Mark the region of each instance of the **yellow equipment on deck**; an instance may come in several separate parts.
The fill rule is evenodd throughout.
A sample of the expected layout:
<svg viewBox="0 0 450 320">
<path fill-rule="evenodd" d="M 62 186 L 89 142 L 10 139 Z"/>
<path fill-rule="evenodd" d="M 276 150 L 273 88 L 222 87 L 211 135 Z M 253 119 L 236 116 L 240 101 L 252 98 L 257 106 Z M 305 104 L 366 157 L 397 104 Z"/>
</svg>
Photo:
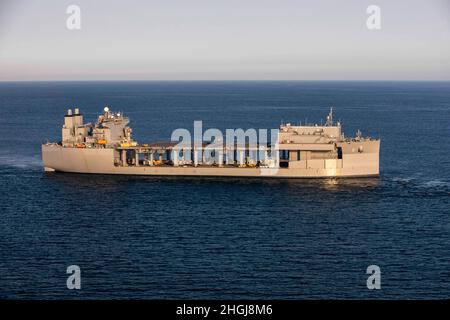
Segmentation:
<svg viewBox="0 0 450 320">
<path fill-rule="evenodd" d="M 120 144 L 120 147 L 125 148 L 133 147 L 137 146 L 137 142 L 135 141 L 131 141 L 133 142 L 125 142 Z"/>
</svg>

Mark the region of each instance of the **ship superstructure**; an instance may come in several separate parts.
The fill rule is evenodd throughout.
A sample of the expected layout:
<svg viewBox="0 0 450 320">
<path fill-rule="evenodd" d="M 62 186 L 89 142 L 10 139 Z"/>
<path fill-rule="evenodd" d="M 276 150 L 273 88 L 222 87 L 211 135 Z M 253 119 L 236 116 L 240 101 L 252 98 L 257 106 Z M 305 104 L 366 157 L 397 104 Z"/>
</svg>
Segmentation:
<svg viewBox="0 0 450 320">
<path fill-rule="evenodd" d="M 74 108 L 74 114 L 70 108 L 64 118 L 64 124 L 62 128 L 62 147 L 77 147 L 79 148 L 100 146 L 105 147 L 114 147 L 118 145 L 126 144 L 135 146 L 137 143 L 131 139 L 132 129 L 128 126 L 129 122 L 129 118 L 125 117 L 119 112 L 115 113 L 110 111 L 108 107 L 104 107 L 104 113 L 99 116 L 96 124 L 94 125 L 90 123 L 86 124 L 83 123 L 83 117 L 78 108 Z"/>
<path fill-rule="evenodd" d="M 182 144 L 172 141 L 141 144 L 132 139 L 132 130 L 128 125 L 130 120 L 119 112 L 111 112 L 106 106 L 95 124 L 83 124 L 83 116 L 77 108 L 66 113 L 62 130 L 62 141 L 58 143 L 48 143 L 41 146 L 45 171 L 55 171 L 85 173 L 151 175 L 209 176 L 297 178 L 318 177 L 346 177 L 377 176 L 379 172 L 379 160 L 380 140 L 361 136 L 360 132 L 353 138 L 344 137 L 340 123 L 333 122 L 333 111 L 328 115 L 324 125 L 293 125 L 289 123 L 280 126 L 275 143 L 253 144 L 249 143 L 226 145 L 219 141 Z"/>
</svg>

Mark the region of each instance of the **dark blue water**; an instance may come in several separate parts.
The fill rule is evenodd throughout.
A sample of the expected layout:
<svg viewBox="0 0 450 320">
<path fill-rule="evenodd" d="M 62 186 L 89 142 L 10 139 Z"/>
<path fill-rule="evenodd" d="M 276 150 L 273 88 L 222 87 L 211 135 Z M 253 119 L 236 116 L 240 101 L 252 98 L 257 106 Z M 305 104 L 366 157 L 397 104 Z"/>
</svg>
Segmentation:
<svg viewBox="0 0 450 320">
<path fill-rule="evenodd" d="M 0 298 L 256 298 L 450 298 L 450 82 L 101 82 L 95 83 L 0 83 Z M 341 119 L 347 136 L 361 128 L 364 134 L 381 137 L 381 177 L 377 179 L 325 180 L 284 180 L 192 178 L 165 178 L 62 174 L 44 174 L 40 163 L 40 143 L 59 139 L 63 115 L 68 107 L 80 106 L 86 120 L 92 121 L 106 104 L 131 116 L 135 137 L 141 142 L 168 139 L 174 128 L 192 128 L 193 120 L 203 120 L 205 128 L 276 128 L 281 121 L 319 121 L 327 114 L 329 106 L 335 106 L 335 117 Z M 66 267 L 73 264 L 80 265 L 82 272 L 82 290 L 72 292 L 66 288 Z M 372 264 L 380 265 L 382 290 L 366 289 L 366 267 Z"/>
</svg>

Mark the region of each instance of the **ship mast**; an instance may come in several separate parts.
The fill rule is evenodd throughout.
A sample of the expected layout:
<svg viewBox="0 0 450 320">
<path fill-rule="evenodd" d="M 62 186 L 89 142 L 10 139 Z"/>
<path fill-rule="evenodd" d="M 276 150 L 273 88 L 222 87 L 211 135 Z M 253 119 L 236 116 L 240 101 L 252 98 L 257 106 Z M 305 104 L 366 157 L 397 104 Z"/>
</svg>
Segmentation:
<svg viewBox="0 0 450 320">
<path fill-rule="evenodd" d="M 333 126 L 333 106 L 332 108 L 331 106 L 330 111 L 326 119 L 327 119 L 326 124 L 324 125 L 329 126 Z"/>
</svg>

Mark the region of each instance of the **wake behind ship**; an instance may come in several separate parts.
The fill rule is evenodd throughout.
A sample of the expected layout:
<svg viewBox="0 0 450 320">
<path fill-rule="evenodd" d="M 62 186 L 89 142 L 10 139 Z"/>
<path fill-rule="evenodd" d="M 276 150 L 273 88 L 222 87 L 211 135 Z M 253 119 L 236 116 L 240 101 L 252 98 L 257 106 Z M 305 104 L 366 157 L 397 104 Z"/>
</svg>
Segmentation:
<svg viewBox="0 0 450 320">
<path fill-rule="evenodd" d="M 64 124 L 62 128 L 62 141 L 58 143 L 47 143 L 42 145 L 42 157 L 45 171 L 52 171 L 79 173 L 172 176 L 201 176 L 291 178 L 340 177 L 366 177 L 379 175 L 379 161 L 380 139 L 364 138 L 359 131 L 354 138 L 344 137 L 340 122 L 334 123 L 332 110 L 328 116 L 325 125 L 303 125 L 295 126 L 288 123 L 280 126 L 276 143 L 252 145 L 245 143 L 235 145 L 234 140 L 231 148 L 220 143 L 214 142 L 191 143 L 182 145 L 178 142 L 168 142 L 141 144 L 132 138 L 132 130 L 128 125 L 130 120 L 119 113 L 111 112 L 106 106 L 95 124 L 84 124 L 82 115 L 77 107 L 73 113 L 70 108 L 64 118 Z"/>
</svg>

